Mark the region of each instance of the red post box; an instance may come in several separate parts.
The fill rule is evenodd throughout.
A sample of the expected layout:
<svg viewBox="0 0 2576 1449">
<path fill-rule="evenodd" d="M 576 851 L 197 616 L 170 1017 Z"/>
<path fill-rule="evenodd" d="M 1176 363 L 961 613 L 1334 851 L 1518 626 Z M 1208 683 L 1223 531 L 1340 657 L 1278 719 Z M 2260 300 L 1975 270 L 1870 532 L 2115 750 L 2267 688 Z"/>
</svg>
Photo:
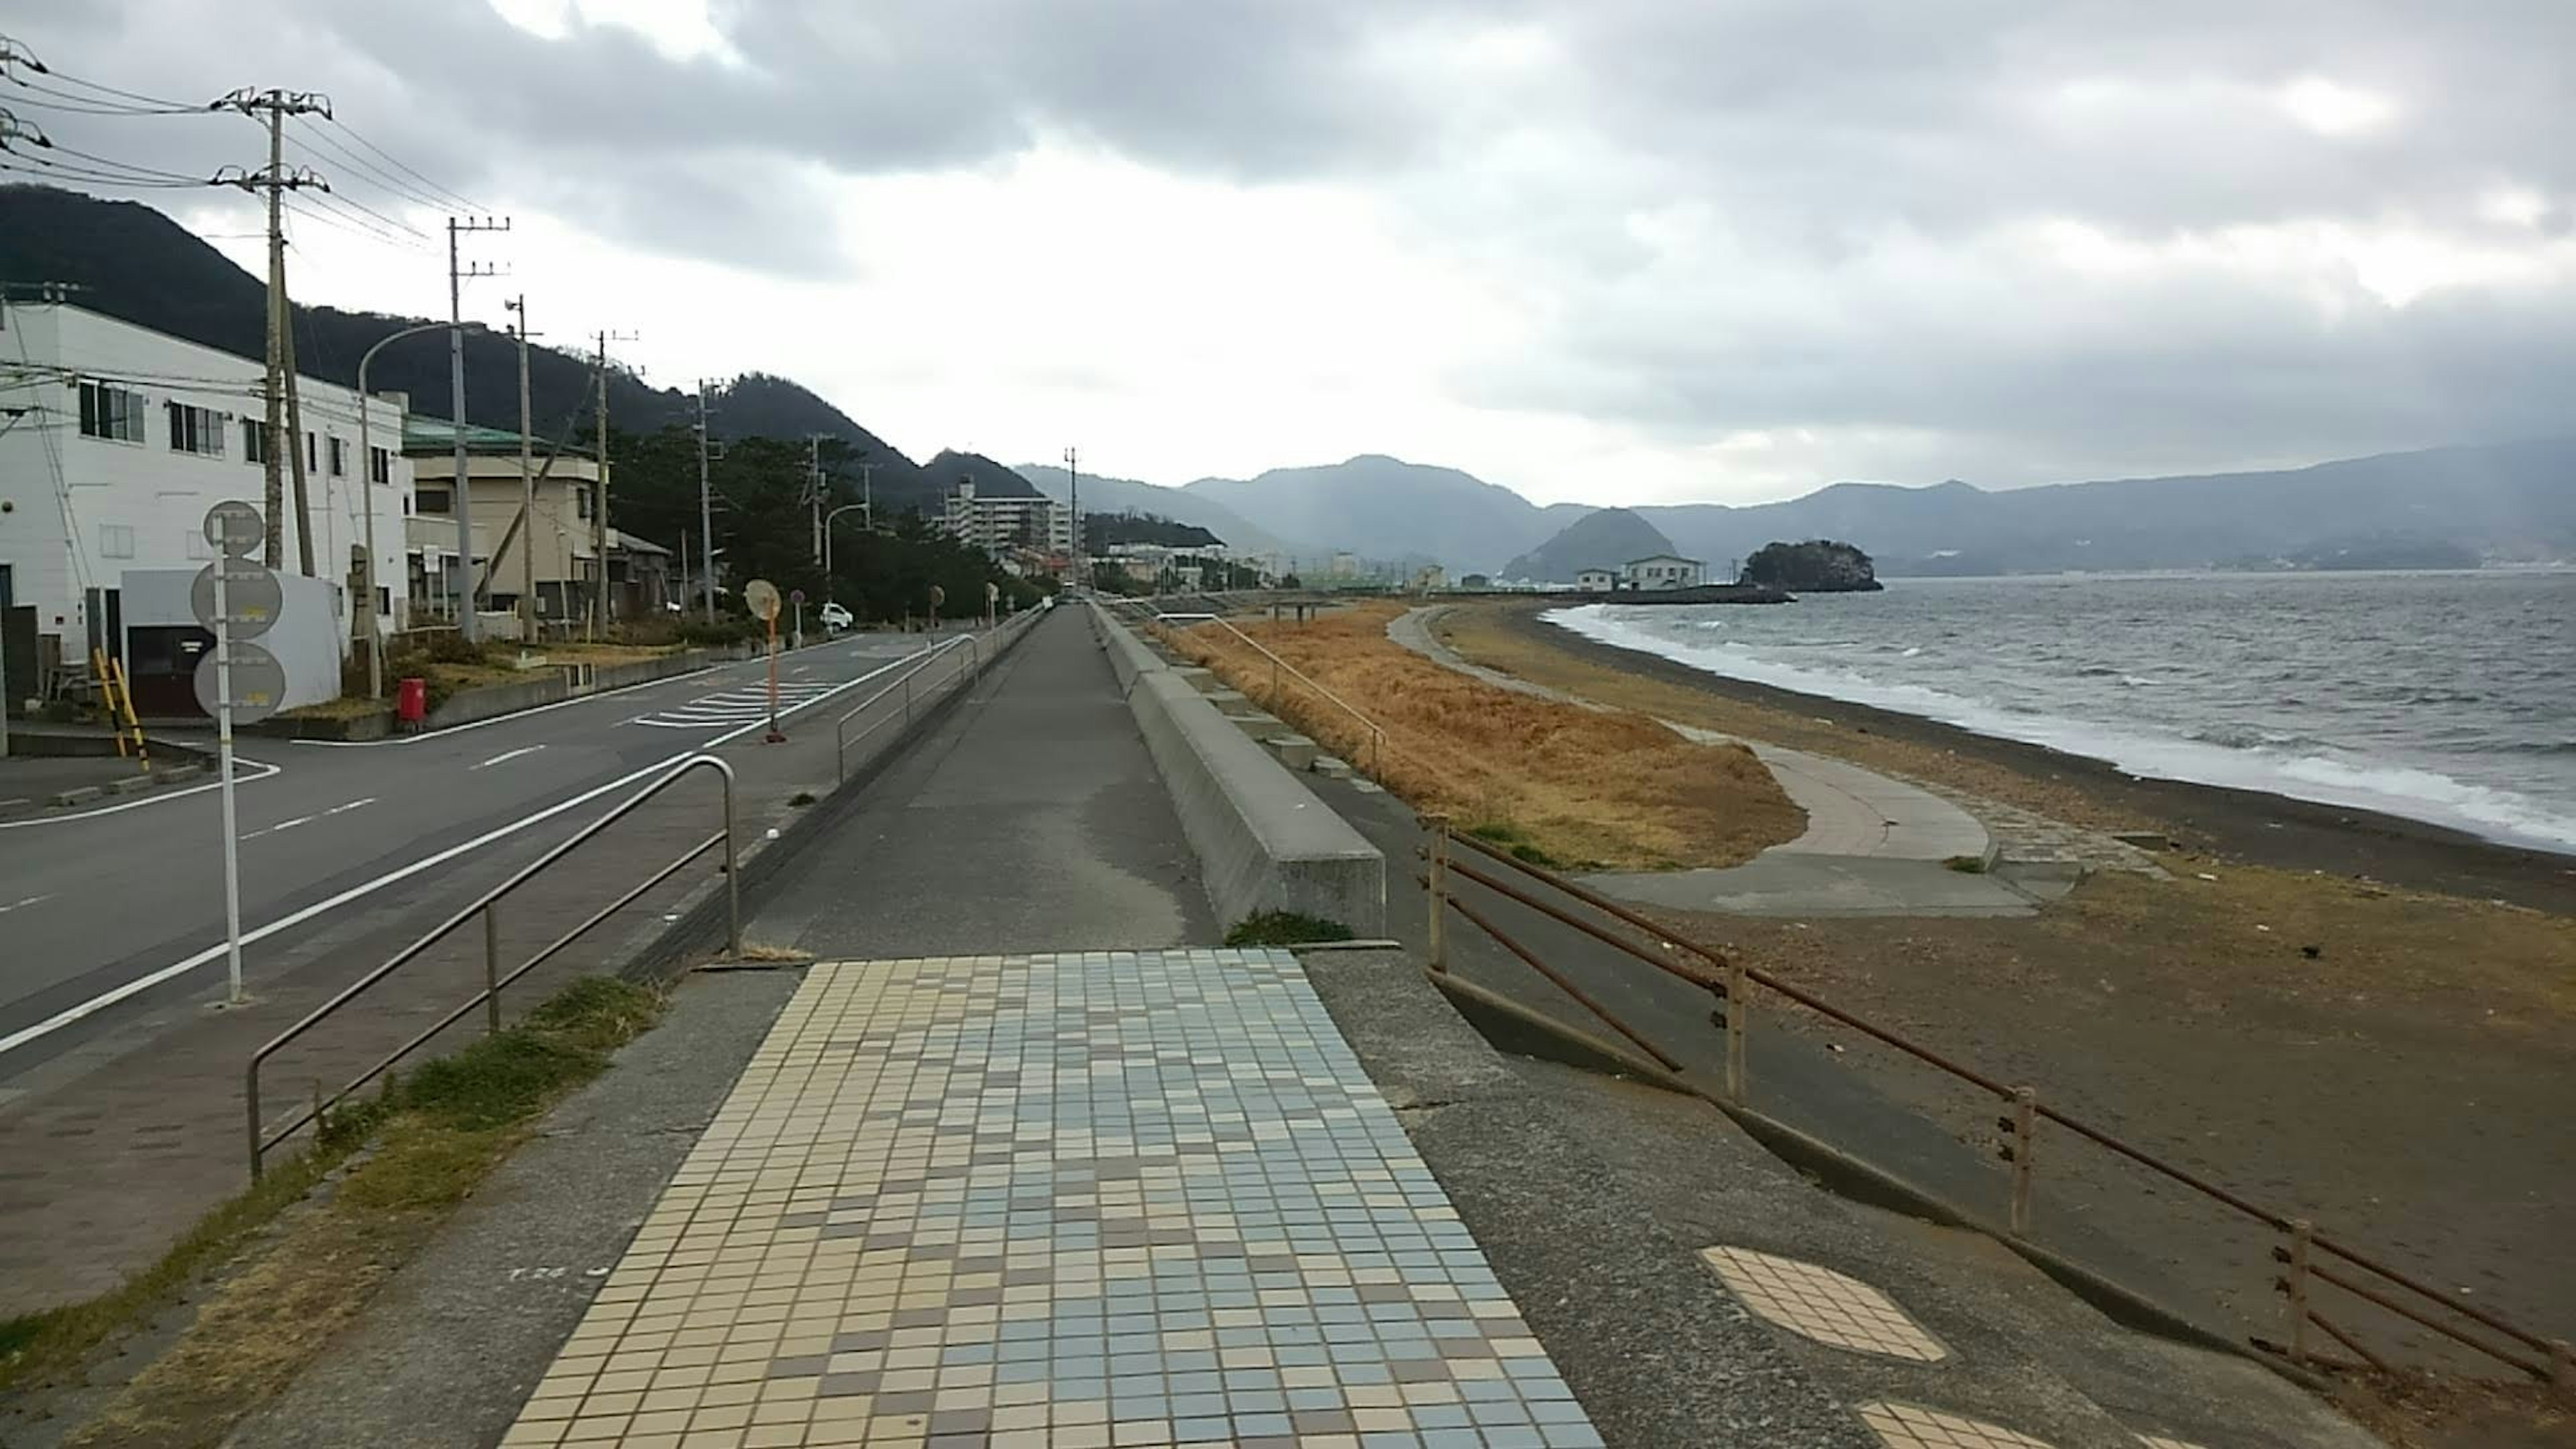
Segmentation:
<svg viewBox="0 0 2576 1449">
<path fill-rule="evenodd" d="M 419 726 L 426 718 L 426 693 L 425 680 L 416 678 L 403 678 L 398 682 L 397 717 L 400 723 L 407 726 Z"/>
</svg>

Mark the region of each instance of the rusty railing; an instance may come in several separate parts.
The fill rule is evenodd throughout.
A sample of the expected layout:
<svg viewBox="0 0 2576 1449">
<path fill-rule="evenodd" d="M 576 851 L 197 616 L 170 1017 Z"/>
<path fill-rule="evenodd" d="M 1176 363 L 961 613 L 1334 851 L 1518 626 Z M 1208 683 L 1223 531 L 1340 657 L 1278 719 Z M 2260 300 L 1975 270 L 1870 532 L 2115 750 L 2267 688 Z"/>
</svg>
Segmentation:
<svg viewBox="0 0 2576 1449">
<path fill-rule="evenodd" d="M 2539 1380 L 2576 1387 L 2576 1357 L 2566 1340 L 2543 1337 L 2316 1230 L 2311 1221 L 2267 1208 L 2044 1101 L 2032 1086 L 2005 1082 L 1834 1005 L 1813 993 L 1678 934 L 1572 881 L 1468 834 L 1454 832 L 1445 816 L 1427 814 L 1426 874 L 1431 970 L 1449 971 L 1449 913 L 1475 926 L 1675 1077 L 1678 1085 L 1728 1107 L 1751 1110 L 1747 1031 L 1755 987 L 1770 992 L 1992 1096 L 2006 1111 L 1997 1121 L 2009 1174 L 2003 1217 L 2005 1233 L 2018 1240 L 2031 1234 L 2037 1184 L 2039 1123 L 2051 1125 L 2280 1235 L 2270 1257 L 2286 1270 L 2271 1285 L 2287 1301 L 2287 1342 L 2253 1341 L 2298 1363 L 2387 1371 L 2387 1362 L 2313 1305 L 2315 1289 L 2326 1285 Z M 1688 1080 L 1677 1057 L 1457 895 L 1454 881 L 1468 881 L 1716 998 L 1724 1025 L 1723 1082 L 1714 1092 Z M 2312 1347 L 2312 1328 L 2355 1356 L 2345 1361 Z M 1475 865 L 1456 858 L 1461 845 L 1481 858 Z M 1619 930 L 1642 934 L 1646 946 Z"/>
</svg>

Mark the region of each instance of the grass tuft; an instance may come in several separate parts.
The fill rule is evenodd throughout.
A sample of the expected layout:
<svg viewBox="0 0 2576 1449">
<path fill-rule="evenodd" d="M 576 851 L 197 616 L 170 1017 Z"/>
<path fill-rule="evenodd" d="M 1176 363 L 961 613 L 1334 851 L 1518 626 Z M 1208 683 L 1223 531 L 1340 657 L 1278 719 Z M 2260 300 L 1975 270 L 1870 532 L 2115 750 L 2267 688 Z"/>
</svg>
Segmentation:
<svg viewBox="0 0 2576 1449">
<path fill-rule="evenodd" d="M 15 1389 L 73 1369 L 104 1342 L 159 1310 L 187 1285 L 238 1255 L 249 1240 L 370 1143 L 374 1150 L 349 1170 L 328 1203 L 290 1228 L 279 1244 L 210 1294 L 195 1326 L 70 1443 L 213 1443 L 242 1414 L 275 1391 L 357 1311 L 407 1248 L 424 1239 L 442 1211 L 464 1201 L 550 1105 L 607 1067 L 612 1051 L 654 1025 L 666 1002 L 661 992 L 623 980 L 584 977 L 542 1003 L 514 1026 L 386 1082 L 375 1097 L 342 1103 L 328 1115 L 311 1150 L 275 1162 L 251 1188 L 214 1209 L 155 1263 L 107 1295 L 0 1322 L 0 1390 Z"/>
<path fill-rule="evenodd" d="M 1335 921 L 1293 911 L 1274 910 L 1257 912 L 1236 923 L 1226 934 L 1224 945 L 1237 948 L 1264 947 L 1353 940 L 1354 936 L 1349 928 Z"/>
<path fill-rule="evenodd" d="M 1963 854 L 1946 858 L 1943 863 L 1950 871 L 1968 874 L 1986 874 L 1989 868 L 1986 859 L 1980 855 L 1967 855 Z"/>
<path fill-rule="evenodd" d="M 1565 863 L 1543 848 L 1519 827 L 1507 822 L 1488 822 L 1469 827 L 1468 834 L 1502 847 L 1515 859 L 1544 868 L 1563 868 Z"/>
</svg>

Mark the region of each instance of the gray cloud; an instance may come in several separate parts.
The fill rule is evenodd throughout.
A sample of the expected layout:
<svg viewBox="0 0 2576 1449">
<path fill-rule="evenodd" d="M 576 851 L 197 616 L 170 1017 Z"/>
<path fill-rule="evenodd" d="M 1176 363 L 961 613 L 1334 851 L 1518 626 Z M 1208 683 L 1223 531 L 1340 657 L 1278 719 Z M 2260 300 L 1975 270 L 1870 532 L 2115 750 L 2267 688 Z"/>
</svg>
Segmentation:
<svg viewBox="0 0 2576 1449">
<path fill-rule="evenodd" d="M 2576 305 L 2564 282 L 2460 286 L 2391 309 L 2346 279 L 2179 265 L 2124 275 L 2067 275 L 1994 243 L 2000 229 L 2061 217 L 2138 247 L 2268 225 L 2402 226 L 2449 244 L 2528 253 L 2568 233 L 2576 208 L 2576 8 L 2556 0 L 2425 6 L 2414 0 L 1912 0 L 1511 0 L 917 0 L 856 6 L 735 0 L 716 14 L 737 61 L 668 59 L 627 29 L 588 26 L 552 42 L 519 31 L 481 5 L 208 7 L 196 0 L 125 0 L 48 14 L 38 37 L 66 70 L 187 96 L 273 79 L 331 89 L 352 125 L 467 194 L 505 183 L 636 246 L 807 276 L 841 266 L 820 177 L 986 165 L 1062 135 L 1179 172 L 1247 183 L 1326 179 L 1371 193 L 1419 245 L 1486 279 L 1498 295 L 1544 299 L 1541 345 L 1455 379 L 1469 402 L 1630 422 L 1681 444 L 1754 428 L 1954 436 L 1956 467 L 2019 480 L 2037 468 L 2154 457 L 2182 467 L 2533 431 L 2558 426 Z M 2378 131 L 2327 137 L 2293 123 L 2275 97 L 2304 76 L 2387 95 L 2398 115 Z M 137 140 L 163 165 L 245 159 L 255 134 Z M 1513 25 L 1540 39 L 1517 65 L 1474 62 L 1457 38 Z M 2542 221 L 2517 228 L 2479 210 L 2503 184 L 2537 192 Z"/>
</svg>

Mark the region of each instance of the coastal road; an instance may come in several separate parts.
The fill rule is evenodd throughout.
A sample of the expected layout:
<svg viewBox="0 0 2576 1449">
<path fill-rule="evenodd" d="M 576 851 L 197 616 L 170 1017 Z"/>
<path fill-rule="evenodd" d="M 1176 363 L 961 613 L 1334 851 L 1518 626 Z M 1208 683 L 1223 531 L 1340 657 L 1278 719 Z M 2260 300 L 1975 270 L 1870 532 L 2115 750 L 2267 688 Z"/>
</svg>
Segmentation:
<svg viewBox="0 0 2576 1449">
<path fill-rule="evenodd" d="M 246 978 L 255 994 L 260 977 L 307 953 L 342 917 L 461 905 L 499 873 L 543 852 L 669 762 L 698 750 L 756 749 L 767 724 L 766 661 L 753 660 L 425 735 L 351 746 L 247 739 L 237 794 Z M 67 814 L 0 824 L 0 1086 L 158 996 L 204 989 L 225 971 L 219 797 L 211 785 Z M 829 722 L 831 700 L 865 698 L 865 681 L 937 640 L 905 635 L 855 635 L 781 657 L 780 709 Z"/>
</svg>

